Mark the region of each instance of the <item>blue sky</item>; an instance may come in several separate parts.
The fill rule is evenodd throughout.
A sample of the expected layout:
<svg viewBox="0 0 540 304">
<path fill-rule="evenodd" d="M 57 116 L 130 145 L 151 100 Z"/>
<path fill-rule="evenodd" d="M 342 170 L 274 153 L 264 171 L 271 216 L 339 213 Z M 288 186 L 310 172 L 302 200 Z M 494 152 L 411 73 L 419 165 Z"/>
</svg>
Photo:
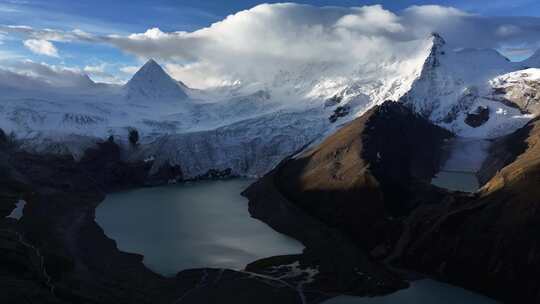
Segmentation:
<svg viewBox="0 0 540 304">
<path fill-rule="evenodd" d="M 275 3 L 284 1 L 265 1 L 243 0 L 226 1 L 206 0 L 139 0 L 121 1 L 102 0 L 84 1 L 62 0 L 0 0 L 0 24 L 28 24 L 39 27 L 77 27 L 88 31 L 121 32 L 139 32 L 151 27 L 160 27 L 163 31 L 184 30 L 189 31 L 206 26 L 240 10 L 247 9 L 261 3 Z M 382 4 L 385 8 L 395 11 L 414 5 L 433 4 L 455 7 L 470 12 L 490 16 L 540 16 L 540 1 L 532 0 L 438 0 L 424 1 L 402 0 L 380 1 L 336 0 L 316 0 L 314 1 L 293 1 L 318 6 L 357 6 L 377 4 Z"/>
<path fill-rule="evenodd" d="M 66 0 L 0 0 L 0 25 L 8 25 L 29 26 L 35 29 L 51 29 L 69 31 L 77 29 L 97 35 L 142 33 L 151 28 L 158 27 L 164 32 L 183 31 L 193 31 L 210 25 L 233 13 L 251 8 L 262 1 L 244 0 L 227 1 L 199 0 L 174 1 L 170 0 L 133 0 L 129 1 L 107 0 L 80 1 Z M 3 33 L 0 29 L 0 61 L 8 61 L 29 59 L 34 61 L 83 69 L 102 66 L 102 77 L 110 76 L 127 77 L 118 72 L 121 69 L 133 71 L 128 68 L 140 65 L 141 59 L 121 48 L 104 43 L 90 43 L 86 41 L 52 41 L 57 53 L 47 53 L 43 50 L 36 52 L 23 43 L 30 38 L 26 34 L 16 33 Z M 466 0 L 414 1 L 410 0 L 378 1 L 327 0 L 315 1 L 295 1 L 316 6 L 341 6 L 345 7 L 380 4 L 386 9 L 397 13 L 413 5 L 434 4 L 454 7 L 466 12 L 483 16 L 525 16 L 540 17 L 540 0 L 513 0 L 509 1 L 499 0 Z M 521 57 L 517 54 L 514 59 Z M 265 1 L 272 3 L 277 1 Z"/>
</svg>

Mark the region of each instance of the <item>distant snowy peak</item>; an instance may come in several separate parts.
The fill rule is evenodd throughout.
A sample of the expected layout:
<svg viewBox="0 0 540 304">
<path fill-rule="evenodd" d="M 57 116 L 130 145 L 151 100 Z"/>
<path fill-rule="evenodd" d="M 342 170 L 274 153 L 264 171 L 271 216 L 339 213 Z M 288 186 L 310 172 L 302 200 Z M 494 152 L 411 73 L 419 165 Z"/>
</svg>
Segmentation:
<svg viewBox="0 0 540 304">
<path fill-rule="evenodd" d="M 126 96 L 129 99 L 138 99 L 167 100 L 181 100 L 186 99 L 189 97 L 184 90 L 186 87 L 181 85 L 181 84 L 168 75 L 158 63 L 152 59 L 146 62 L 125 86 Z"/>
<path fill-rule="evenodd" d="M 512 62 L 495 50 L 491 49 L 454 49 L 435 33 L 432 38 L 432 44 L 430 52 L 423 65 L 421 74 L 414 82 L 410 89 L 400 100 L 418 113 L 439 125 L 451 130 L 460 136 L 469 137 L 495 137 L 509 133 L 518 128 L 529 118 L 522 115 L 517 109 L 509 107 L 499 100 L 492 98 L 493 93 L 493 79 L 497 77 L 520 69 L 520 64 Z M 467 123 L 476 113 L 481 110 L 487 113 L 487 119 L 481 126 Z"/>
</svg>

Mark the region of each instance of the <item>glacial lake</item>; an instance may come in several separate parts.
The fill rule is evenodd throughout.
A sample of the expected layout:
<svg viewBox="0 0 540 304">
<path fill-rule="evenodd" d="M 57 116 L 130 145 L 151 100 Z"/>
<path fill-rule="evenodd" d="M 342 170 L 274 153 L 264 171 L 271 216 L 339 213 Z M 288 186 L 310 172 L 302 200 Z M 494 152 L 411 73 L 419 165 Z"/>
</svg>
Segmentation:
<svg viewBox="0 0 540 304">
<path fill-rule="evenodd" d="M 453 191 L 470 192 L 475 192 L 479 187 L 479 183 L 477 178 L 474 172 L 462 172 L 444 171 L 440 171 L 432 180 L 431 182 L 433 185 Z"/>
<path fill-rule="evenodd" d="M 144 255 L 144 263 L 149 269 L 166 276 L 173 276 L 179 271 L 192 268 L 214 267 L 241 270 L 249 263 L 261 258 L 285 254 L 297 254 L 302 252 L 304 246 L 295 240 L 275 231 L 262 222 L 251 217 L 248 211 L 248 200 L 239 194 L 254 180 L 240 179 L 233 180 L 200 182 L 141 189 L 111 194 L 99 206 L 96 211 L 96 221 L 103 229 L 108 237 L 115 240 L 120 250 Z"/>
<path fill-rule="evenodd" d="M 454 191 L 470 192 L 474 192 L 479 189 L 480 185 L 476 174 L 480 169 L 483 162 L 487 156 L 490 143 L 488 140 L 469 138 L 455 138 L 448 142 L 444 149 L 448 152 L 448 157 L 440 171 L 432 180 L 431 183 L 439 187 Z"/>
<path fill-rule="evenodd" d="M 144 263 L 149 269 L 166 276 L 173 276 L 179 271 L 186 269 L 208 267 L 228 268 L 240 270 L 247 264 L 258 259 L 276 255 L 301 253 L 303 248 L 302 244 L 273 230 L 265 224 L 250 217 L 248 210 L 248 201 L 239 194 L 254 180 L 236 179 L 223 181 L 200 182 L 151 188 L 146 188 L 111 194 L 100 205 L 96 211 L 96 221 L 104 230 L 106 235 L 116 241 L 121 251 L 144 254 Z M 323 304 L 416 304 L 420 303 L 441 304 L 497 304 L 493 300 L 458 287 L 426 279 L 412 282 L 411 287 L 386 296 L 378 297 L 359 297 L 341 296 L 328 300 Z"/>
</svg>

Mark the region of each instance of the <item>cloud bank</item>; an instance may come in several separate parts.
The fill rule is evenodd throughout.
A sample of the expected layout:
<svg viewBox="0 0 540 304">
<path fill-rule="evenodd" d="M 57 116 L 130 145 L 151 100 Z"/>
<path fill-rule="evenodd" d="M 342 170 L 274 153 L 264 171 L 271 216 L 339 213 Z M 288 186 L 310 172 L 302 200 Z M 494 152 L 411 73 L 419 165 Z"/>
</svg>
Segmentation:
<svg viewBox="0 0 540 304">
<path fill-rule="evenodd" d="M 485 48 L 503 49 L 510 46 L 518 46 L 522 49 L 534 50 L 539 46 L 540 18 L 488 17 L 473 15 L 455 8 L 434 5 L 412 6 L 400 12 L 392 12 L 379 5 L 348 8 L 330 7 L 318 7 L 288 3 L 286 4 L 260 5 L 248 10 L 239 12 L 206 28 L 192 32 L 164 32 L 157 28 L 126 36 L 109 36 L 102 39 L 126 52 L 142 58 L 156 58 L 170 62 L 168 68 L 176 77 L 197 86 L 214 85 L 221 80 L 248 79 L 259 79 L 265 75 L 276 73 L 275 69 L 281 69 L 309 63 L 348 64 L 378 61 L 397 56 L 412 56 L 411 51 L 403 47 L 403 43 L 425 40 L 432 32 L 440 32 L 449 43 L 456 47 Z"/>
<path fill-rule="evenodd" d="M 24 60 L 9 64 L 0 69 L 0 84 L 11 87 L 21 88 L 26 90 L 31 89 L 38 89 L 43 87 L 44 85 L 56 87 L 89 87 L 93 82 L 80 70 L 76 68 L 72 68 L 35 62 L 30 60 Z"/>
<path fill-rule="evenodd" d="M 68 31 L 35 29 L 23 26 L 0 26 L 0 32 L 17 34 L 27 37 L 28 47 L 35 52 L 50 56 L 59 56 L 47 43 L 51 41 L 97 43 L 108 44 L 142 59 L 155 58 L 163 62 L 174 77 L 196 87 L 207 87 L 239 81 L 269 82 L 285 71 L 303 69 L 310 65 L 324 66 L 328 73 L 343 72 L 342 66 L 352 68 L 377 62 L 391 62 L 416 56 L 419 48 L 431 32 L 439 32 L 454 48 L 494 48 L 523 55 L 537 49 L 540 41 L 540 17 L 485 17 L 471 14 L 454 8 L 435 5 L 412 6 L 399 12 L 392 12 L 379 5 L 356 7 L 319 7 L 289 3 L 279 4 L 265 4 L 234 14 L 206 28 L 191 32 L 164 32 L 158 28 L 128 35 L 95 35 L 78 30 Z"/>
</svg>

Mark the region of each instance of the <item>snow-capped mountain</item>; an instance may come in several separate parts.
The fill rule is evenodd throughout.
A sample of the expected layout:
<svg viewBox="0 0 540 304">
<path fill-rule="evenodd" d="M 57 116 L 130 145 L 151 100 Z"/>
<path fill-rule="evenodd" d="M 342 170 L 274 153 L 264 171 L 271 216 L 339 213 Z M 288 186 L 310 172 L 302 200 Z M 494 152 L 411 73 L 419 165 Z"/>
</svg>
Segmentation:
<svg viewBox="0 0 540 304">
<path fill-rule="evenodd" d="M 40 152 L 69 153 L 79 157 L 85 149 L 99 140 L 112 135 L 120 142 L 127 142 L 128 129 L 136 128 L 141 136 L 141 142 L 138 149 L 130 149 L 128 157 L 132 159 L 155 159 L 156 167 L 165 162 L 181 165 L 185 177 L 193 177 L 204 174 L 211 169 L 231 169 L 234 174 L 262 175 L 285 157 L 311 143 L 319 140 L 372 107 L 387 100 L 401 101 L 432 121 L 465 137 L 494 137 L 509 133 L 526 123 L 532 116 L 511 105 L 513 99 L 501 93 L 501 87 L 509 83 L 534 82 L 532 70 L 517 72 L 524 64 L 511 62 L 494 50 L 451 49 L 441 36 L 435 34 L 427 39 L 403 43 L 399 48 L 404 51 L 376 62 L 352 63 L 337 66 L 319 62 L 283 68 L 267 82 L 237 83 L 231 86 L 205 90 L 195 90 L 172 78 L 153 60 L 148 61 L 125 86 L 121 86 L 76 82 L 59 89 L 41 80 L 19 75 L 17 82 L 29 85 L 9 86 L 10 75 L 0 73 L 0 84 L 6 93 L 0 97 L 0 128 L 16 134 L 23 142 L 24 147 Z M 536 90 L 536 85 L 528 85 L 532 90 Z"/>
<path fill-rule="evenodd" d="M 137 100 L 144 99 L 157 100 L 172 99 L 176 100 L 187 99 L 188 97 L 184 90 L 185 86 L 178 82 L 168 75 L 158 63 L 152 59 L 150 59 L 140 68 L 125 86 L 126 96 L 129 99 L 133 99 Z"/>
<path fill-rule="evenodd" d="M 525 124 L 530 118 L 515 108 L 492 98 L 493 93 L 492 80 L 500 75 L 519 69 L 523 64 L 512 62 L 493 49 L 451 49 L 443 38 L 434 33 L 433 38 L 433 46 L 423 67 L 421 75 L 415 80 L 410 91 L 403 96 L 401 100 L 423 116 L 461 136 L 487 138 L 496 137 L 509 133 Z M 471 126 L 466 123 L 466 119 L 469 114 L 476 112 L 480 108 L 487 108 L 490 119 L 480 126 Z"/>
<path fill-rule="evenodd" d="M 493 89 L 493 93 L 492 98 L 503 103 L 509 103 L 519 107 L 524 112 L 536 115 L 540 114 L 540 69 L 530 68 L 532 69 L 520 70 L 499 76 L 491 80 L 490 83 Z"/>
</svg>

